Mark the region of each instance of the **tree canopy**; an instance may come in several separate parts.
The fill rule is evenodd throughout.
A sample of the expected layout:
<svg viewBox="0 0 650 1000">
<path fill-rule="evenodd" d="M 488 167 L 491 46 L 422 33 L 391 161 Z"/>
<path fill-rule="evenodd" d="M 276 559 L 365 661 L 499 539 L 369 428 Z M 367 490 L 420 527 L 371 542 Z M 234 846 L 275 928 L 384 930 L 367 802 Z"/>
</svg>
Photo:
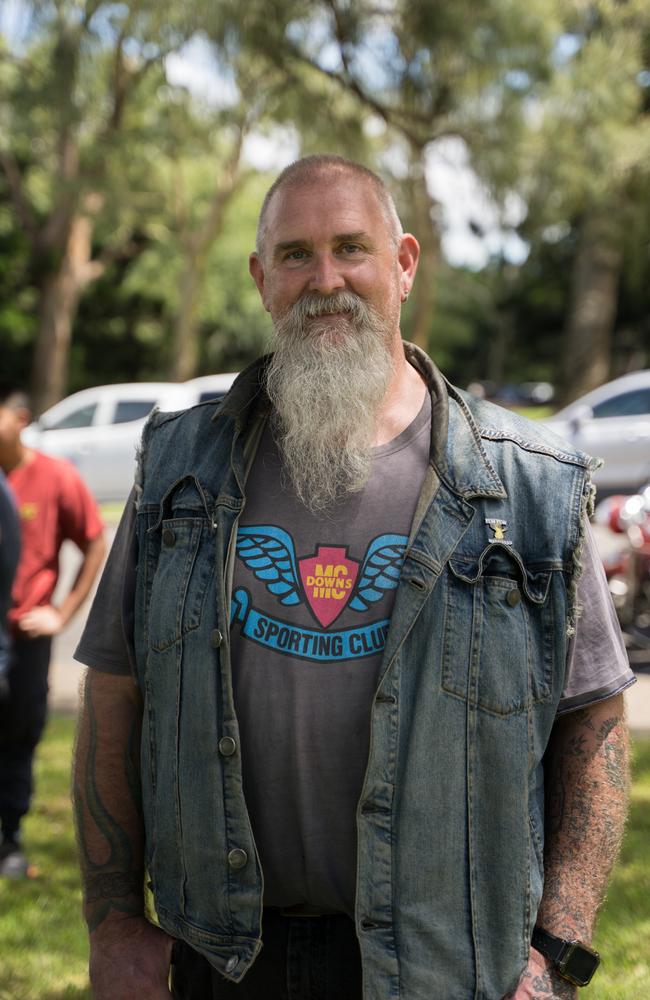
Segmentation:
<svg viewBox="0 0 650 1000">
<path fill-rule="evenodd" d="M 151 0 L 22 0 L 18 22 L 0 21 L 0 332 L 6 377 L 32 385 L 39 408 L 86 384 L 143 378 L 187 378 L 203 372 L 239 368 L 261 351 L 269 328 L 246 269 L 259 204 L 278 166 L 258 167 L 251 151 L 265 142 L 296 152 L 332 151 L 358 159 L 380 172 L 391 186 L 405 224 L 420 238 L 424 257 L 414 296 L 403 313 L 403 333 L 429 350 L 458 381 L 548 379 L 562 385 L 567 398 L 627 367 L 645 365 L 650 341 L 650 11 L 645 0 L 528 0 L 462 0 L 450 5 L 407 0 L 264 0 L 159 6 Z M 500 253 L 477 272 L 444 261 L 444 219 L 431 189 L 431 154 L 453 137 L 500 211 L 515 195 L 523 206 L 518 231 L 530 249 L 528 259 L 517 264 Z M 184 82 L 171 70 L 185 66 Z"/>
</svg>

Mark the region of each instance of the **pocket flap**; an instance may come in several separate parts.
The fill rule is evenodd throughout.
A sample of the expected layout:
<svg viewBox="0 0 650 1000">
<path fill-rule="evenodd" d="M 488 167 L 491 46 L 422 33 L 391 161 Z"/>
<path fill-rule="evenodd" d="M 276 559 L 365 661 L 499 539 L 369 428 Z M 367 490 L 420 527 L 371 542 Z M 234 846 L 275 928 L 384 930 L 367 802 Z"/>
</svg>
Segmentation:
<svg viewBox="0 0 650 1000">
<path fill-rule="evenodd" d="M 169 487 L 160 502 L 158 518 L 148 530 L 151 534 L 158 529 L 164 520 L 185 516 L 196 516 L 196 512 L 202 512 L 206 518 L 210 518 L 210 512 L 213 501 L 195 475 L 188 474 L 175 482 Z"/>
<path fill-rule="evenodd" d="M 528 599 L 537 604 L 545 603 L 548 596 L 551 578 L 551 570 L 533 570 L 527 568 L 520 554 L 511 546 L 496 542 L 490 542 L 477 557 L 453 556 L 449 562 L 450 569 L 457 578 L 471 584 L 476 583 L 480 577 L 503 577 L 517 580 Z"/>
</svg>

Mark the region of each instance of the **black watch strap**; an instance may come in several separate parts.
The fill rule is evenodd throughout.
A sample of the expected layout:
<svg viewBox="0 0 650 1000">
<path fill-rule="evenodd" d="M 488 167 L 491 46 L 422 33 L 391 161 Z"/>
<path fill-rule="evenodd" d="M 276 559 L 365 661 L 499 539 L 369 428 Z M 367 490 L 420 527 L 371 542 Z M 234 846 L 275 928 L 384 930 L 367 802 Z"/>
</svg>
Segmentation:
<svg viewBox="0 0 650 1000">
<path fill-rule="evenodd" d="M 531 942 L 534 947 L 553 962 L 558 963 L 561 961 L 569 943 L 565 940 L 549 933 L 541 928 L 536 926 L 533 931 Z"/>
<path fill-rule="evenodd" d="M 531 945 L 551 961 L 560 976 L 577 986 L 585 986 L 589 984 L 600 963 L 600 957 L 598 953 L 588 946 L 576 940 L 566 940 L 558 937 L 539 927 L 535 927 L 531 939 Z"/>
</svg>

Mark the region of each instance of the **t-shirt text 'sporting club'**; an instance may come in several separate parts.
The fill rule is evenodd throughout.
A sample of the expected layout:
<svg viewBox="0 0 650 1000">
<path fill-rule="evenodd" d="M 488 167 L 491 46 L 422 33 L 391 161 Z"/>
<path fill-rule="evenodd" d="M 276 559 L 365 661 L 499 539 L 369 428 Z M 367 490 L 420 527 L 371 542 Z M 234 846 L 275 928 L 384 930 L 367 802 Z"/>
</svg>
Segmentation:
<svg viewBox="0 0 650 1000">
<path fill-rule="evenodd" d="M 349 660 L 374 655 L 384 650 L 389 620 L 381 619 L 348 629 L 327 631 L 347 607 L 364 615 L 387 591 L 397 588 L 408 537 L 397 534 L 382 534 L 371 540 L 362 562 L 349 557 L 345 546 L 318 545 L 314 555 L 297 560 L 292 535 L 276 525 L 257 525 L 240 528 L 237 541 L 237 555 L 258 580 L 262 581 L 278 603 L 287 608 L 305 604 L 321 628 L 307 628 L 252 606 L 250 592 L 241 586 L 233 594 L 231 617 L 233 623 L 240 623 L 243 637 L 278 652 L 313 661 Z"/>
</svg>

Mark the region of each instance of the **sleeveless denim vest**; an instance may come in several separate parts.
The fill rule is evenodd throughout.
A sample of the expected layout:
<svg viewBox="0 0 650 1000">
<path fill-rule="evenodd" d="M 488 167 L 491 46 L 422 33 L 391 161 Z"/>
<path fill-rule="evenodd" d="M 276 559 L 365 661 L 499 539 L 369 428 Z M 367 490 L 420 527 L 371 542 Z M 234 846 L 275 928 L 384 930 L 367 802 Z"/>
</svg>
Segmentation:
<svg viewBox="0 0 650 1000">
<path fill-rule="evenodd" d="M 421 350 L 405 344 L 406 355 L 427 381 L 432 397 L 432 451 L 405 558 L 371 714 L 371 742 L 365 782 L 357 810 L 358 846 L 356 925 L 362 956 L 365 1000 L 498 1000 L 515 986 L 525 964 L 543 884 L 544 796 L 543 757 L 562 691 L 580 551 L 582 519 L 589 503 L 594 462 L 528 421 L 453 389 Z M 244 506 L 246 475 L 269 405 L 263 390 L 264 359 L 242 373 L 223 404 L 205 403 L 179 414 L 153 414 L 143 435 L 137 484 L 138 561 L 135 626 L 138 682 L 145 700 L 141 759 L 146 841 L 146 890 L 149 917 L 202 954 L 228 979 L 240 981 L 260 950 L 263 876 L 243 796 L 238 724 L 233 701 L 229 635 L 231 586 L 238 518 Z"/>
</svg>

